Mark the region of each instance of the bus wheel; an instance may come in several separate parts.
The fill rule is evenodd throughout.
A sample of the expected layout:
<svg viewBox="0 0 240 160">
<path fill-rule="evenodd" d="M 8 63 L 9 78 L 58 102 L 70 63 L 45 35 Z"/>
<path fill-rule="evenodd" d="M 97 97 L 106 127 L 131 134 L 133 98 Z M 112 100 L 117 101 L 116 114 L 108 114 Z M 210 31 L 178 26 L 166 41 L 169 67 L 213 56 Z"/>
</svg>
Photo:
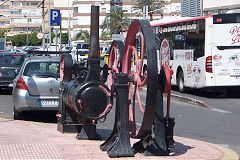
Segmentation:
<svg viewBox="0 0 240 160">
<path fill-rule="evenodd" d="M 183 93 L 185 90 L 184 80 L 184 76 L 182 71 L 180 71 L 178 75 L 178 88 L 179 92 Z"/>
</svg>

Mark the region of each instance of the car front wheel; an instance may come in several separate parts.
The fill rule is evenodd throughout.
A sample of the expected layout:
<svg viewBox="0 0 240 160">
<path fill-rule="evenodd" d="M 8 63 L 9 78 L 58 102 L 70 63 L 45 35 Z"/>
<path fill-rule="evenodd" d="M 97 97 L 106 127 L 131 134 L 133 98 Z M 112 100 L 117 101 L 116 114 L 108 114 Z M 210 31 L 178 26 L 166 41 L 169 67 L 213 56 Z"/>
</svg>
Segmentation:
<svg viewBox="0 0 240 160">
<path fill-rule="evenodd" d="M 183 93 L 185 90 L 184 80 L 184 76 L 182 71 L 180 71 L 178 75 L 178 88 L 179 92 Z"/>
</svg>

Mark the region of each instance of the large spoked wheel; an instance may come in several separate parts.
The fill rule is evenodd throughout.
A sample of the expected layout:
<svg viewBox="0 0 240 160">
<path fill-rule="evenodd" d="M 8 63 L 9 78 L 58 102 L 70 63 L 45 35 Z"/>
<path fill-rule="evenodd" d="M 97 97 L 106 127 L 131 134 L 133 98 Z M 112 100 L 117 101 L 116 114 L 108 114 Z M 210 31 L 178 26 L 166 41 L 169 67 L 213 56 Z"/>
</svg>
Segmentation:
<svg viewBox="0 0 240 160">
<path fill-rule="evenodd" d="M 129 110 L 129 118 L 130 122 L 129 125 L 130 133 L 131 137 L 136 138 L 143 138 L 151 132 L 152 126 L 154 119 L 155 113 L 155 109 L 157 94 L 157 63 L 156 48 L 154 36 L 150 25 L 148 21 L 142 20 L 134 20 L 129 29 L 128 34 L 126 40 L 123 59 L 122 72 L 127 73 L 129 77 L 132 77 L 133 81 L 129 83 L 129 103 L 130 101 Z M 147 60 L 147 73 L 143 70 L 145 60 Z M 135 45 L 136 36 L 140 44 L 137 48 Z"/>
<path fill-rule="evenodd" d="M 113 41 L 111 46 L 110 49 L 108 63 L 108 67 L 112 69 L 108 71 L 109 75 L 108 76 L 107 82 L 109 90 L 110 88 L 111 90 L 111 87 L 114 82 L 114 77 L 115 73 L 119 73 L 121 71 L 122 67 L 122 62 L 124 49 L 124 45 L 122 41 Z"/>
<path fill-rule="evenodd" d="M 67 82 L 71 81 L 72 77 L 72 67 L 73 63 L 72 56 L 70 54 L 66 53 L 65 53 L 61 55 L 60 64 L 60 79 L 61 81 L 65 81 Z"/>
</svg>

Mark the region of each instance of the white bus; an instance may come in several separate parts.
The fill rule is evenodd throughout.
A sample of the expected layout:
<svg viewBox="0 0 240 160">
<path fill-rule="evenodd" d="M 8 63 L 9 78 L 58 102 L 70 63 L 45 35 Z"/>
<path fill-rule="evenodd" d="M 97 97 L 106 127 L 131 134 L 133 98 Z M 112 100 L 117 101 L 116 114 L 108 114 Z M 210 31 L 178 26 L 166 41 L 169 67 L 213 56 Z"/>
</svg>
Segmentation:
<svg viewBox="0 0 240 160">
<path fill-rule="evenodd" d="M 178 86 L 179 91 L 184 92 L 186 88 L 208 88 L 219 89 L 236 88 L 240 87 L 240 13 L 231 14 L 211 15 L 202 17 L 183 19 L 176 21 L 162 23 L 157 21 L 152 21 L 151 24 L 161 43 L 160 45 L 161 63 L 168 66 L 173 70 L 172 85 Z"/>
</svg>

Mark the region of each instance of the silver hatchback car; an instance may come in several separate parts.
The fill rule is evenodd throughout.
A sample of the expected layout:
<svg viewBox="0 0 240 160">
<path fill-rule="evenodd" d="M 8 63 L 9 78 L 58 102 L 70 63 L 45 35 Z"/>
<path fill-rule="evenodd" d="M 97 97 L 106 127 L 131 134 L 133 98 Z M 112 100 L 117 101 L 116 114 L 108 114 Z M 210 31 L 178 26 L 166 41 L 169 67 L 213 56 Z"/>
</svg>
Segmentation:
<svg viewBox="0 0 240 160">
<path fill-rule="evenodd" d="M 24 62 L 21 68 L 19 73 L 16 77 L 13 82 L 13 92 L 12 94 L 14 106 L 14 119 L 20 119 L 23 111 L 43 111 L 48 110 L 57 111 L 58 109 L 59 90 L 60 80 L 60 71 L 59 73 L 60 65 L 60 56 L 37 56 L 35 57 L 27 57 Z"/>
</svg>

